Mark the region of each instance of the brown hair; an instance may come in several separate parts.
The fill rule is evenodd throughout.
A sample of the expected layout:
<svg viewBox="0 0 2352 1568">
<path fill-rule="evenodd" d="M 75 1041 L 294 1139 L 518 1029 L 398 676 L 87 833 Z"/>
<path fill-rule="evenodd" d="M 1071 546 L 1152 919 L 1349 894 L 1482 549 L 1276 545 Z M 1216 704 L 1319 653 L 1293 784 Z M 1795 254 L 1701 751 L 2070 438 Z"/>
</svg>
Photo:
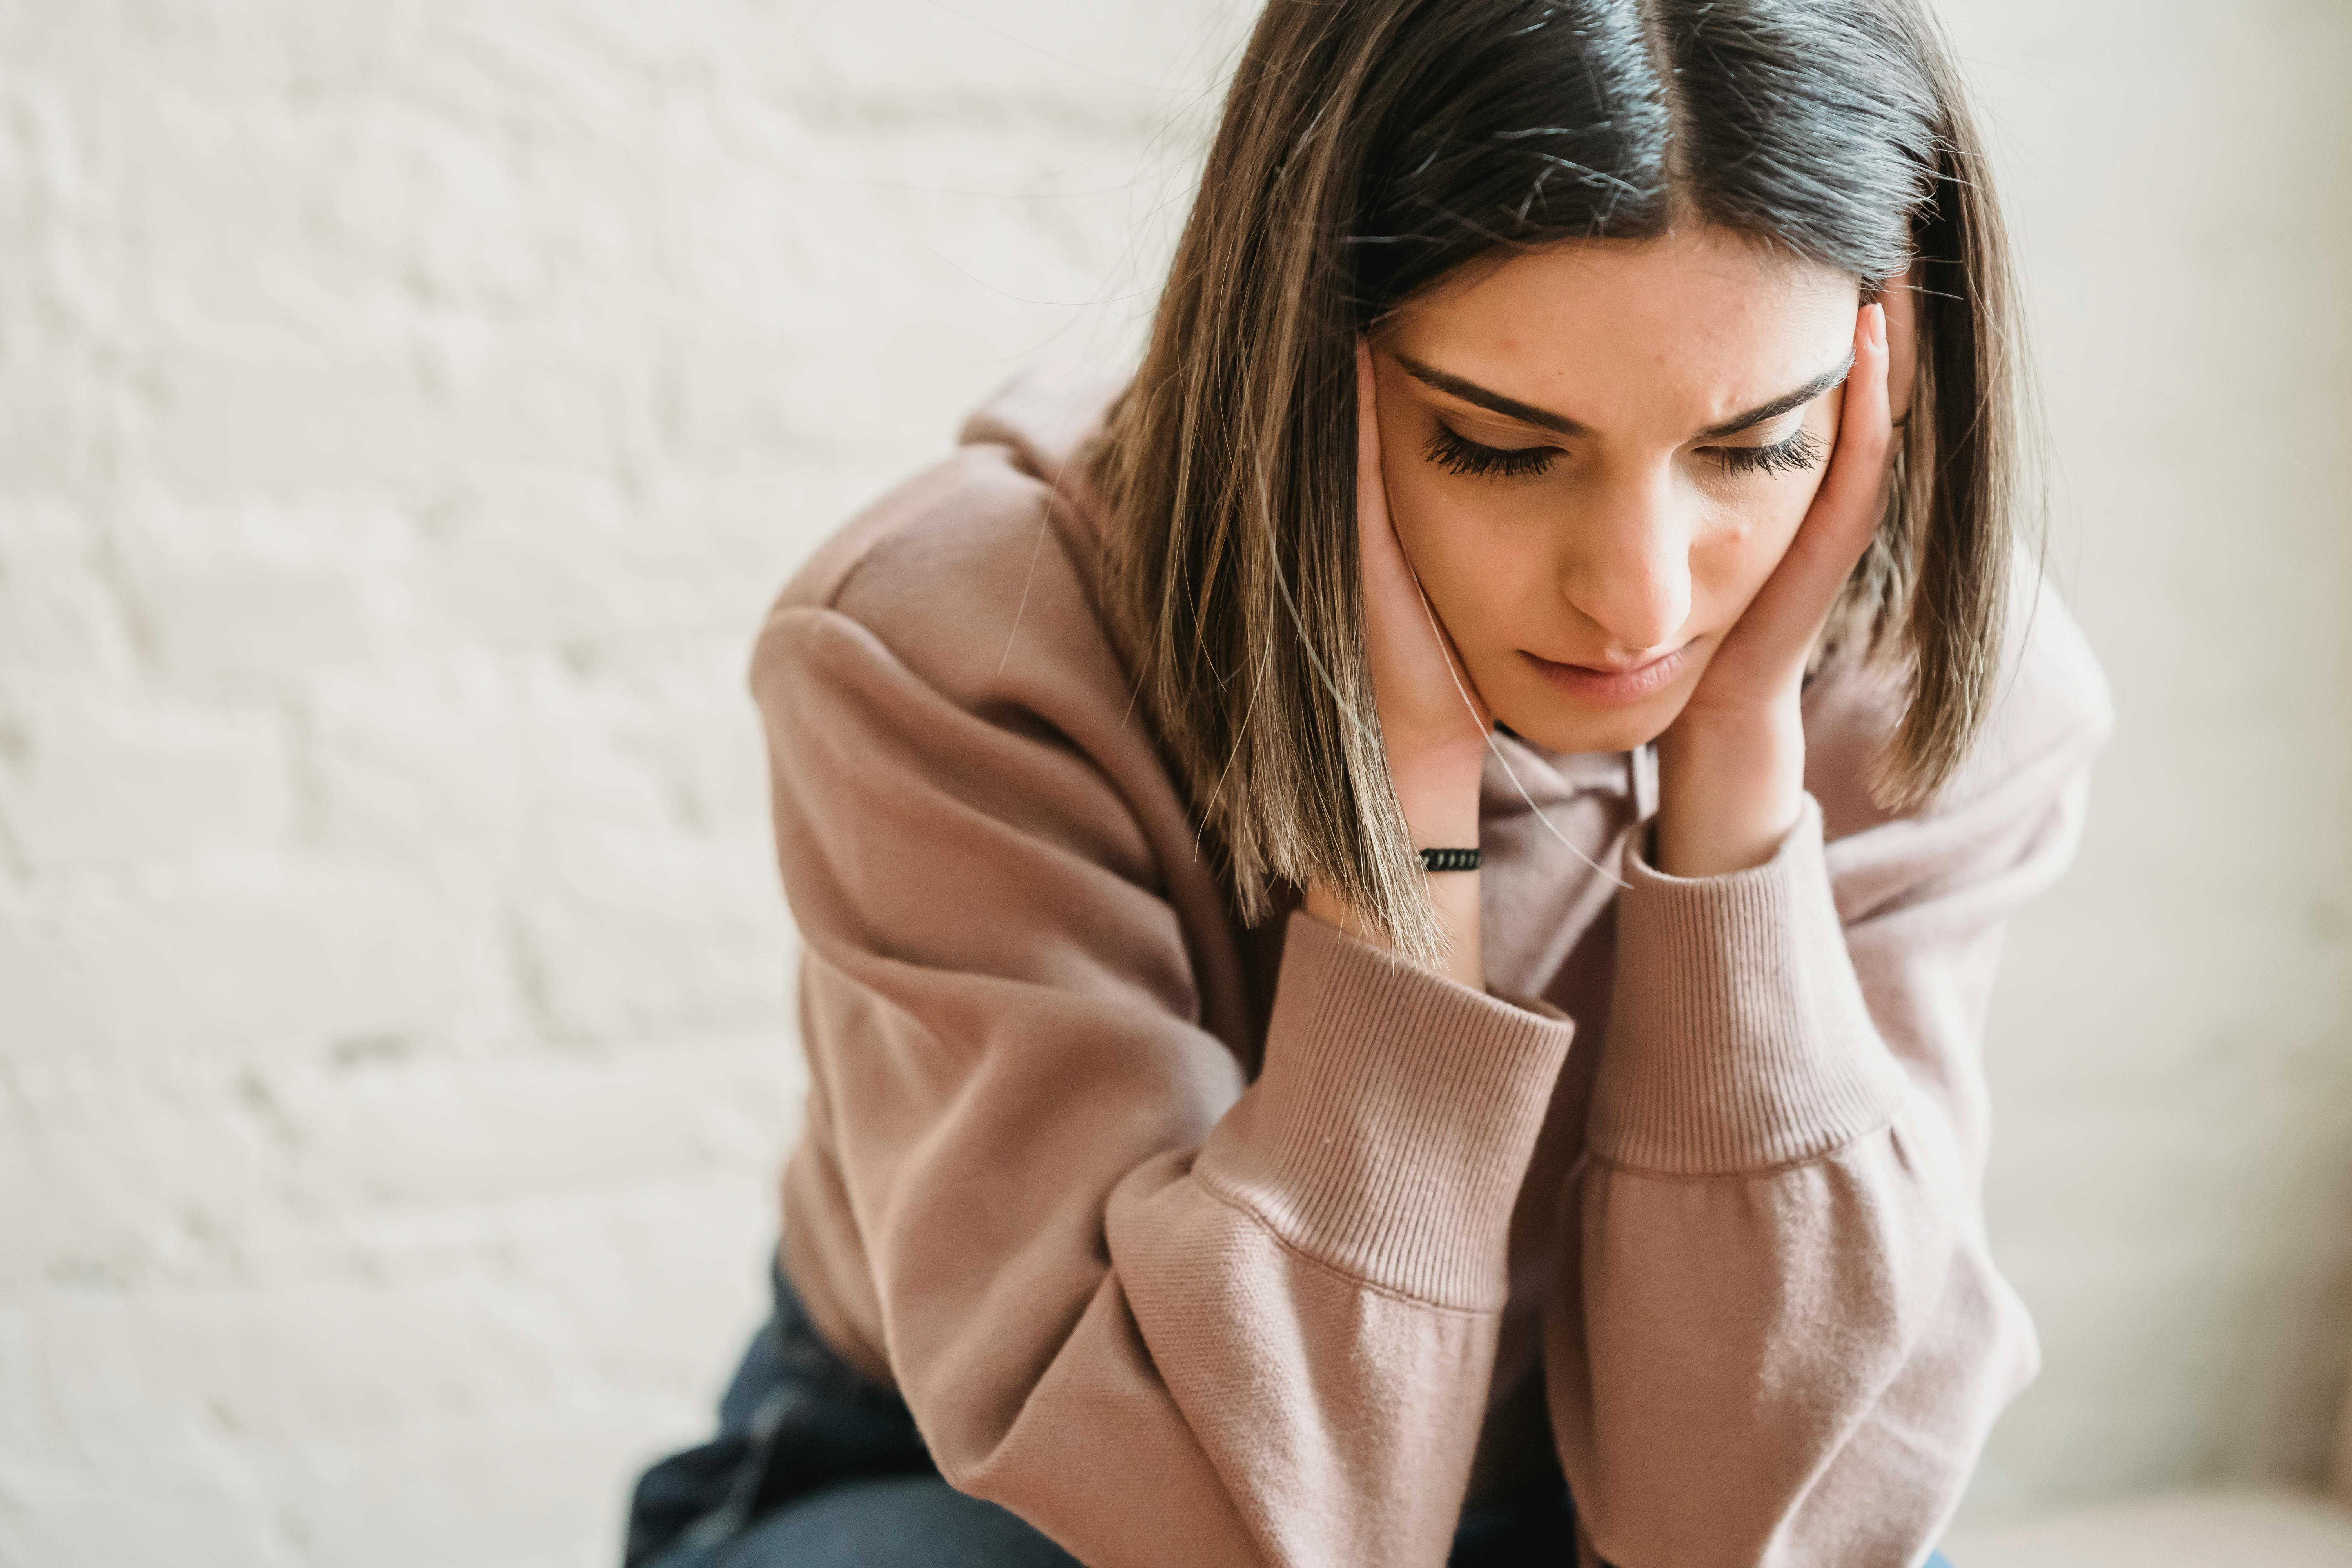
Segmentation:
<svg viewBox="0 0 2352 1568">
<path fill-rule="evenodd" d="M 1147 710 L 1224 852 L 1244 919 L 1264 917 L 1271 881 L 1321 879 L 1410 953 L 1433 955 L 1441 940 L 1387 768 L 1363 647 L 1356 564 L 1354 340 L 1465 265 L 1567 240 L 1652 238 L 1685 214 L 1855 275 L 1869 290 L 1915 266 L 1918 367 L 1888 513 L 1835 611 L 1825 644 L 1904 665 L 1910 700 L 1870 781 L 1885 805 L 1916 806 L 1951 775 L 1980 726 L 1995 674 L 2012 540 L 2021 390 L 2007 249 L 1977 137 L 1941 36 L 1916 0 L 1271 0 L 1237 68 L 1139 370 L 1112 410 L 1093 468 L 1114 521 L 1108 586 Z"/>
</svg>

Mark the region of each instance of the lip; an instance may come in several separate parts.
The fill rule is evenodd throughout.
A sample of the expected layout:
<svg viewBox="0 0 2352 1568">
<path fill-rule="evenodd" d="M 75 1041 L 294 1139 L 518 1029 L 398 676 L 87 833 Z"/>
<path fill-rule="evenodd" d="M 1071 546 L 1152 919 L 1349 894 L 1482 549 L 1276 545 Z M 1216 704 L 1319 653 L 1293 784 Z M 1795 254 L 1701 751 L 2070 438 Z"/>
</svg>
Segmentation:
<svg viewBox="0 0 2352 1568">
<path fill-rule="evenodd" d="M 1631 704 L 1651 696 L 1673 682 L 1685 670 L 1691 644 L 1687 643 L 1643 665 L 1612 672 L 1549 660 L 1523 649 L 1519 651 L 1538 674 L 1556 689 L 1584 702 L 1606 705 Z"/>
</svg>

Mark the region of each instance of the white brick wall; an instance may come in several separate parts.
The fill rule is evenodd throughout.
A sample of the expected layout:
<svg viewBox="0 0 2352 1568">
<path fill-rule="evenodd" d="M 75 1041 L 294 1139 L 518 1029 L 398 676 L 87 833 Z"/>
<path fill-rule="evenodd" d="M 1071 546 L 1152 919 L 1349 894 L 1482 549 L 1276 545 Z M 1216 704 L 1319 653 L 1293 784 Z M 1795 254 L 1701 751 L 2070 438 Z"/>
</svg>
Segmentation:
<svg viewBox="0 0 2352 1568">
<path fill-rule="evenodd" d="M 1122 16 L 1077 4 L 920 10 L 745 4 L 0 3 L 0 1564 L 590 1564 L 612 1560 L 625 1478 L 652 1451 L 692 1437 L 761 1301 L 776 1166 L 794 1127 L 799 1076 L 787 1009 L 792 937 L 771 859 L 758 735 L 742 674 L 758 614 L 798 558 L 856 502 L 940 447 L 959 411 L 1034 351 L 1113 352 L 1131 338 L 1182 171 L 1234 19 L 1203 5 Z"/>
<path fill-rule="evenodd" d="M 1134 342 L 1245 4 L 988 0 L 900 6 L 625 0 L 0 0 L 0 1565 L 592 1564 L 612 1560 L 624 1479 L 648 1453 L 692 1436 L 758 1307 L 775 1169 L 797 1114 L 787 923 L 770 860 L 758 737 L 741 672 L 757 615 L 797 559 L 861 500 L 935 451 L 974 397 L 1034 353 L 1114 356 Z M 2066 468 L 2062 540 L 2127 718 L 2080 878 L 2022 935 L 1993 1053 L 2006 1111 L 1995 1220 L 2048 1332 L 2053 1369 L 1998 1440 L 1982 1492 L 1996 1511 L 2209 1471 L 2308 1471 L 2347 1315 L 2345 750 L 2342 502 L 2322 458 L 2345 413 L 2344 117 L 2321 85 L 2352 61 L 2341 15 L 2324 0 L 2238 11 L 1974 2 L 1956 13 L 2011 146 Z M 2264 771 L 2290 781 L 2264 814 L 2247 793 Z"/>
</svg>

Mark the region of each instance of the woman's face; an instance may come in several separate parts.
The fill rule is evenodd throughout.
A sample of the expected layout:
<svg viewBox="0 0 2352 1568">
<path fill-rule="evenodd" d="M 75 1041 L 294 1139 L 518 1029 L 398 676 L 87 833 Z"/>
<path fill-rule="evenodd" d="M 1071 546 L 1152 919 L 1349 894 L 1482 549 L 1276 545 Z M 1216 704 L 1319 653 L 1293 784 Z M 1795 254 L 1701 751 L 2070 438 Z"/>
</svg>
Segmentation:
<svg viewBox="0 0 2352 1568">
<path fill-rule="evenodd" d="M 1430 599 L 1497 720 L 1533 742 L 1559 752 L 1623 750 L 1656 737 L 1682 710 L 1716 647 L 1783 555 L 1819 483 L 1833 442 L 1859 300 L 1853 277 L 1762 249 L 1720 231 L 1703 228 L 1649 242 L 1572 243 L 1481 269 L 1410 306 L 1373 340 L 1382 465 L 1394 526 Z"/>
</svg>

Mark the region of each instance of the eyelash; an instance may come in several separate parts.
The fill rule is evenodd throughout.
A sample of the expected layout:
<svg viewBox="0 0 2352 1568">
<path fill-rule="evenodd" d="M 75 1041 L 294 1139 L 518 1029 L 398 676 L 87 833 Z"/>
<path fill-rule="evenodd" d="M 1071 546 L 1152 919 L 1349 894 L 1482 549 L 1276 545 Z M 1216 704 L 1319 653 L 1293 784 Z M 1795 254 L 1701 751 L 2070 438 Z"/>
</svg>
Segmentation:
<svg viewBox="0 0 2352 1568">
<path fill-rule="evenodd" d="M 1523 478 L 1539 474 L 1549 468 L 1558 450 L 1550 446 L 1515 449 L 1493 447 L 1468 440 L 1440 421 L 1425 447 L 1425 455 L 1434 464 L 1447 472 L 1467 477 Z"/>
<path fill-rule="evenodd" d="M 1446 472 L 1466 477 L 1526 478 L 1544 472 L 1559 451 L 1555 447 L 1498 448 L 1468 440 L 1441 422 L 1437 425 L 1423 451 L 1428 459 Z M 1720 462 L 1733 473 L 1780 473 L 1801 471 L 1818 467 L 1824 455 L 1821 441 L 1811 432 L 1801 427 L 1781 442 L 1763 447 L 1714 448 Z"/>
<path fill-rule="evenodd" d="M 1720 459 L 1731 472 L 1796 472 L 1812 468 L 1820 465 L 1824 455 L 1822 442 L 1811 432 L 1801 427 L 1781 442 L 1763 447 L 1717 448 Z"/>
</svg>

